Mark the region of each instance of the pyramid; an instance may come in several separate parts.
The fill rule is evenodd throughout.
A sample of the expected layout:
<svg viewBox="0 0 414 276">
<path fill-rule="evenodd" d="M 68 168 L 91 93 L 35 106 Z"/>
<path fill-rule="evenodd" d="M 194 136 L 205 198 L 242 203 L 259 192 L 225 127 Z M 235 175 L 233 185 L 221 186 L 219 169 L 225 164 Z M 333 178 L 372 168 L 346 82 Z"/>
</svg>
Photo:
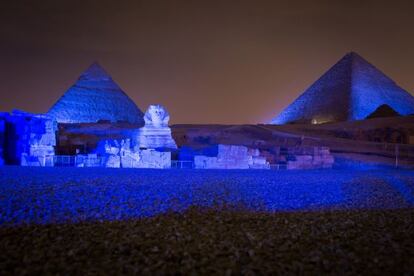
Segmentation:
<svg viewBox="0 0 414 276">
<path fill-rule="evenodd" d="M 143 125 L 143 113 L 136 105 L 121 89 L 112 79 L 98 63 L 94 63 L 82 74 L 74 85 L 68 89 L 65 93 L 51 108 L 48 112 L 49 115 L 56 119 L 58 123 L 95 123 L 102 120 L 114 122 L 128 122 L 132 124 L 138 124 Z"/>
<path fill-rule="evenodd" d="M 390 107 L 388 105 L 384 104 L 379 107 L 372 113 L 368 116 L 367 115 L 367 119 L 375 118 L 392 117 L 396 117 L 401 116 L 400 114 Z"/>
<path fill-rule="evenodd" d="M 269 123 L 274 124 L 299 123 L 319 123 L 345 121 L 363 120 L 382 105 L 387 105 L 401 115 L 407 115 L 414 114 L 414 97 L 410 94 L 401 88 L 393 81 L 359 55 L 353 52 L 347 54 L 276 117 Z"/>
</svg>

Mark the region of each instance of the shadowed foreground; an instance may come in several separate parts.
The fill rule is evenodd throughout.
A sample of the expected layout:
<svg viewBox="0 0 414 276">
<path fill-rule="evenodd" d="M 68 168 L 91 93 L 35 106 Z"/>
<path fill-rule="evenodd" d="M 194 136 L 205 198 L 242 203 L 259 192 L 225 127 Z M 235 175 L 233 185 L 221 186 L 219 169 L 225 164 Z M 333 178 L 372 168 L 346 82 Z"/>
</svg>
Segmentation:
<svg viewBox="0 0 414 276">
<path fill-rule="evenodd" d="M 82 275 L 89 273 L 102 274 L 195 274 L 200 275 L 223 274 L 284 274 L 288 273 L 379 274 L 414 274 L 414 172 L 406 170 L 383 170 L 367 171 L 345 170 L 287 171 L 123 170 L 60 168 L 37 168 L 3 167 L 0 172 L 0 274 L 53 274 Z"/>
<path fill-rule="evenodd" d="M 400 274 L 414 271 L 414 209 L 372 211 L 333 211 L 301 213 L 280 213 L 272 214 L 217 210 L 201 211 L 194 207 L 182 214 L 166 214 L 152 218 L 137 220 L 41 226 L 30 226 L 14 228 L 0 228 L 0 274 L 49 273 L 66 273 L 74 275 L 88 273 L 110 274 L 131 273 L 187 274 L 193 272 L 200 274 L 278 273 L 323 272 L 354 274 L 364 273 L 375 274 Z"/>
</svg>

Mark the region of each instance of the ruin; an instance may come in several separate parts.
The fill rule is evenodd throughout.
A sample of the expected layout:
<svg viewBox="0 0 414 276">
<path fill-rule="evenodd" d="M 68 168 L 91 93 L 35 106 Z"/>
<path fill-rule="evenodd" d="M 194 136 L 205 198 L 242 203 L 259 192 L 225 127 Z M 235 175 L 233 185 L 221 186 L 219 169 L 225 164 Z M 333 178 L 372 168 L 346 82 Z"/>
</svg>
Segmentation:
<svg viewBox="0 0 414 276">
<path fill-rule="evenodd" d="M 334 163 L 334 158 L 327 147 L 313 147 L 307 146 L 285 147 L 276 147 L 270 156 L 268 151 L 262 151 L 258 149 L 237 145 L 226 145 L 220 144 L 218 145 L 196 149 L 185 147 L 181 149 L 179 159 L 185 161 L 193 161 L 196 169 L 286 169 L 290 170 L 299 169 L 319 169 L 332 168 Z"/>
<path fill-rule="evenodd" d="M 221 144 L 194 151 L 190 148 L 184 148 L 180 158 L 181 160 L 194 162 L 194 168 L 199 169 L 270 169 L 270 165 L 264 156 L 261 156 L 259 149 L 252 149 L 245 146 L 235 145 L 226 145 Z"/>
<path fill-rule="evenodd" d="M 124 123 L 119 123 L 103 122 L 83 124 L 59 124 L 58 146 L 57 151 L 62 154 L 76 155 L 76 160 L 67 163 L 82 167 L 95 166 L 99 166 L 117 168 L 167 168 L 171 167 L 171 151 L 177 148 L 168 125 L 169 115 L 165 108 L 160 105 L 151 105 L 148 109 L 145 116 L 145 126 L 140 128 L 135 125 Z"/>
<path fill-rule="evenodd" d="M 5 160 L 8 164 L 26 166 L 54 166 L 53 157 L 55 155 L 56 137 L 56 124 L 54 120 L 48 116 L 43 114 L 33 114 L 20 111 L 14 111 L 10 114 L 5 112 L 1 117 L 5 127 L 4 138 L 4 147 L 3 154 Z"/>
<path fill-rule="evenodd" d="M 142 149 L 132 145 L 130 139 L 118 141 L 116 140 L 111 140 L 101 141 L 96 151 L 97 156 L 102 157 L 102 166 L 113 168 L 149 168 L 166 169 L 171 167 L 171 152 L 160 152 L 154 149 Z"/>
<path fill-rule="evenodd" d="M 297 135 L 276 131 L 270 131 L 262 126 L 250 126 L 244 125 L 214 130 L 213 135 L 204 133 L 204 128 L 189 133 L 173 134 L 169 125 L 170 115 L 165 107 L 158 104 L 150 105 L 144 115 L 138 108 L 98 64 L 93 64 L 82 74 L 78 80 L 46 114 L 34 114 L 18 111 L 0 114 L 0 164 L 28 166 L 64 166 L 87 167 L 128 168 L 148 168 L 165 169 L 173 167 L 207 169 L 312 169 L 332 167 L 334 160 L 328 149 L 315 146 L 308 148 L 304 147 L 302 138 Z"/>
<path fill-rule="evenodd" d="M 286 169 L 292 170 L 295 169 L 311 169 L 332 168 L 334 162 L 334 158 L 331 154 L 329 148 L 325 147 L 299 147 L 297 148 L 290 148 L 286 149 L 287 154 L 283 158 L 282 156 L 280 161 L 284 160 L 286 163 Z"/>
<path fill-rule="evenodd" d="M 99 166 L 115 168 L 169 168 L 171 164 L 171 150 L 177 149 L 176 144 L 171 135 L 171 131 L 168 125 L 169 115 L 166 109 L 160 105 L 150 105 L 145 115 L 141 111 L 118 86 L 99 64 L 94 63 L 82 74 L 78 80 L 49 111 L 48 115 L 55 119 L 59 124 L 56 150 L 58 154 L 68 155 L 74 158 L 58 158 L 59 165 L 66 165 L 82 167 L 94 167 Z"/>
<path fill-rule="evenodd" d="M 398 114 L 405 115 L 414 114 L 414 97 L 406 91 L 401 88 L 391 79 L 356 53 L 348 53 L 319 79 L 313 84 L 292 103 L 270 122 L 272 124 L 286 124 L 291 123 L 318 124 L 330 122 L 349 121 L 362 120 L 366 118 L 382 105 L 387 105 Z"/>
</svg>

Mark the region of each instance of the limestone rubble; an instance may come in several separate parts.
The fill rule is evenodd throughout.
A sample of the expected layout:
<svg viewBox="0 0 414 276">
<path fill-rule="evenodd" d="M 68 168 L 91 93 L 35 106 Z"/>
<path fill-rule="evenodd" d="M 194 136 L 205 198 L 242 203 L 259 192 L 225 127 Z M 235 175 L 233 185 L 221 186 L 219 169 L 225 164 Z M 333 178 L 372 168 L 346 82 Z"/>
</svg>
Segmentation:
<svg viewBox="0 0 414 276">
<path fill-rule="evenodd" d="M 6 125 L 7 131 L 5 135 L 4 134 L 6 146 L 3 153 L 8 163 L 16 165 L 29 166 L 53 166 L 54 164 L 53 158 L 55 154 L 56 138 L 55 133 L 57 128 L 54 120 L 47 115 L 37 114 L 33 114 L 19 111 L 15 111 L 10 114 L 7 113 L 2 115 L 3 122 Z"/>
<path fill-rule="evenodd" d="M 153 149 L 141 149 L 137 147 L 132 147 L 129 139 L 120 141 L 114 140 L 108 140 L 100 142 L 96 151 L 97 155 L 102 159 L 102 166 L 113 168 L 152 168 L 165 169 L 171 167 L 171 152 L 160 152 Z"/>
</svg>

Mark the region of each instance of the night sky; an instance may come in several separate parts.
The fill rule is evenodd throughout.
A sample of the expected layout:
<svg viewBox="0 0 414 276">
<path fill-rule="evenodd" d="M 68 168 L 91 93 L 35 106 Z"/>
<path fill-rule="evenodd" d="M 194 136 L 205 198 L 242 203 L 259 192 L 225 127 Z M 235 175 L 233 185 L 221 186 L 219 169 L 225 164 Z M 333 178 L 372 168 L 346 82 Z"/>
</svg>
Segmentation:
<svg viewBox="0 0 414 276">
<path fill-rule="evenodd" d="M 21 109 L 32 112 L 45 112 L 76 80 L 81 72 L 97 60 L 144 112 L 150 103 L 164 104 L 171 113 L 171 123 L 254 123 L 268 121 L 292 101 L 323 73 L 347 52 L 356 51 L 396 81 L 400 86 L 414 93 L 414 1 L 336 1 L 332 0 L 276 1 L 238 1 L 212 0 L 198 1 L 150 0 L 146 1 L 62 0 L 41 0 L 37 1 L 1 1 L 0 10 L 0 110 Z"/>
</svg>

